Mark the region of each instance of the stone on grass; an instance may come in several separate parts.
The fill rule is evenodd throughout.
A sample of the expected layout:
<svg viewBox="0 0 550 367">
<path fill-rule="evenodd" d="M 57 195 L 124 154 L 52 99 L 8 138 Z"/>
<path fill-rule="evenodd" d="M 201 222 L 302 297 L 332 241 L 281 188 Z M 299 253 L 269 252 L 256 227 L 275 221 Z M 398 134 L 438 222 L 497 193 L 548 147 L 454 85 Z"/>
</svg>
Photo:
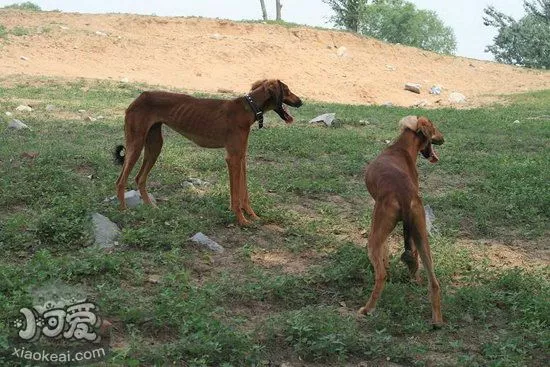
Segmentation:
<svg viewBox="0 0 550 367">
<path fill-rule="evenodd" d="M 142 204 L 144 202 L 143 201 L 139 192 L 140 191 L 133 190 L 126 192 L 124 196 L 125 197 L 125 201 L 128 208 L 134 208 Z M 149 193 L 149 197 L 152 202 L 156 204 L 156 201 L 154 197 Z"/>
<path fill-rule="evenodd" d="M 33 110 L 30 106 L 26 105 L 18 105 L 20 106 L 16 107 L 16 110 L 22 112 L 31 112 Z"/>
<path fill-rule="evenodd" d="M 405 90 L 406 90 L 419 94 L 421 93 L 421 85 L 416 83 L 406 83 L 405 86 Z"/>
<path fill-rule="evenodd" d="M 13 114 L 11 112 L 7 111 L 5 113 L 6 116 L 11 117 Z"/>
<path fill-rule="evenodd" d="M 141 198 L 140 192 L 135 190 L 132 190 L 125 192 L 125 196 L 124 194 L 126 206 L 129 208 L 134 208 L 142 204 L 143 204 L 143 200 Z M 106 198 L 103 202 L 117 202 L 117 197 L 115 196 L 111 196 L 113 197 Z M 153 195 L 149 193 L 149 197 L 151 201 L 155 204 L 156 204 L 156 200 L 153 196 Z"/>
<path fill-rule="evenodd" d="M 224 248 L 220 245 L 205 235 L 201 232 L 199 232 L 189 239 L 195 243 L 205 247 L 214 252 L 216 252 L 220 253 L 224 252 Z"/>
<path fill-rule="evenodd" d="M 93 122 L 95 122 L 97 119 L 91 116 L 86 116 L 85 118 L 84 116 L 84 121 Z"/>
<path fill-rule="evenodd" d="M 104 249 L 108 249 L 112 248 L 117 244 L 116 240 L 120 235 L 121 232 L 117 225 L 111 221 L 106 217 L 98 213 L 92 213 L 92 221 L 94 229 L 95 244 Z"/>
<path fill-rule="evenodd" d="M 49 104 L 45 107 L 46 111 L 53 111 L 57 108 L 54 105 L 50 104 Z"/>
<path fill-rule="evenodd" d="M 14 119 L 8 124 L 8 128 L 15 129 L 15 130 L 30 129 L 26 124 L 19 120 L 15 119 Z"/>
<path fill-rule="evenodd" d="M 309 123 L 317 123 L 322 122 L 327 126 L 331 126 L 335 118 L 335 113 L 327 113 L 320 115 L 310 120 Z"/>
<path fill-rule="evenodd" d="M 453 104 L 462 104 L 466 102 L 466 98 L 463 94 L 456 92 L 454 92 L 449 95 L 449 102 Z"/>
</svg>

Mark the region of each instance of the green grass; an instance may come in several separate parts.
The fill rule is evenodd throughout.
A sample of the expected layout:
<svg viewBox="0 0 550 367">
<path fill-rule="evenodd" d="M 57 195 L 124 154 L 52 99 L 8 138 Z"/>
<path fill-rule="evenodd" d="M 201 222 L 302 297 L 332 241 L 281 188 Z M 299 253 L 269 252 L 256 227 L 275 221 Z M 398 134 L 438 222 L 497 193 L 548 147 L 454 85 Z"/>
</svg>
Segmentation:
<svg viewBox="0 0 550 367">
<path fill-rule="evenodd" d="M 285 126 L 273 112 L 266 115 L 266 129 L 251 131 L 249 154 L 249 184 L 253 205 L 265 223 L 278 226 L 280 231 L 259 224 L 246 229 L 233 226 L 234 218 L 228 208 L 228 186 L 224 151 L 199 148 L 166 128 L 164 149 L 150 176 L 150 191 L 159 199 L 159 211 L 144 206 L 123 213 L 104 199 L 114 195 L 114 182 L 121 168 L 112 164 L 111 150 L 123 141 L 123 110 L 147 86 L 106 82 L 22 78 L 18 81 L 0 80 L 0 272 L 0 315 L 8 319 L 30 304 L 29 288 L 59 281 L 84 289 L 114 326 L 116 346 L 108 361 L 110 365 L 163 365 L 184 361 L 193 366 L 231 365 L 235 366 L 304 361 L 320 365 L 387 360 L 406 365 L 545 366 L 550 342 L 550 276 L 548 267 L 501 267 L 476 250 L 463 245 L 464 241 L 521 242 L 521 252 L 536 256 L 549 235 L 550 179 L 550 90 L 511 98 L 508 105 L 465 110 L 421 110 L 308 102 L 295 113 L 296 123 Z M 354 312 L 366 301 L 374 280 L 360 231 L 368 229 L 372 205 L 363 183 L 362 170 L 397 134 L 397 121 L 406 114 L 425 114 L 437 122 L 447 141 L 438 149 L 441 160 L 436 166 L 418 159 L 423 200 L 433 208 L 440 233 L 431 239 L 438 278 L 442 285 L 445 328 L 432 332 L 426 286 L 410 284 L 398 254 L 391 259 L 390 277 L 374 317 L 357 317 Z M 95 210 L 107 216 L 123 229 L 118 249 L 109 254 L 91 247 L 89 214 Z M 5 112 L 24 102 L 33 105 L 33 113 L 16 113 L 33 131 L 5 131 Z M 206 253 L 186 240 L 200 230 L 227 247 L 223 256 Z M 7 338 L 14 331 L 0 321 L 0 364 L 14 365 Z M 336 112 L 340 123 L 332 129 L 306 124 L 311 117 L 325 112 Z M 200 191 L 183 189 L 182 181 L 195 176 L 211 183 Z M 106 119 L 85 123 L 78 114 L 79 109 Z M 284 258 L 270 265 L 257 259 L 264 253 Z M 160 277 L 158 285 L 148 282 L 151 273 Z M 40 154 L 34 159 L 22 156 L 23 152 Z M 47 103 L 57 106 L 55 111 L 45 111 Z M 398 229 L 392 242 L 401 241 Z"/>
</svg>

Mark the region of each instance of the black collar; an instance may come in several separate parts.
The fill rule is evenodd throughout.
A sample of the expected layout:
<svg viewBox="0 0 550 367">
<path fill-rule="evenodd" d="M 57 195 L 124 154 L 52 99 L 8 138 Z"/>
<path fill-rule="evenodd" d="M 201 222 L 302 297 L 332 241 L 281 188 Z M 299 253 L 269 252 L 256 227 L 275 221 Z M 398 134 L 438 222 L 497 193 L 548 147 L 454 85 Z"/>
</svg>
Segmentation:
<svg viewBox="0 0 550 367">
<path fill-rule="evenodd" d="M 263 112 L 257 105 L 253 100 L 250 95 L 246 94 L 245 97 L 246 100 L 250 106 L 255 115 L 255 120 L 253 121 L 258 121 L 259 129 L 263 128 Z"/>
</svg>

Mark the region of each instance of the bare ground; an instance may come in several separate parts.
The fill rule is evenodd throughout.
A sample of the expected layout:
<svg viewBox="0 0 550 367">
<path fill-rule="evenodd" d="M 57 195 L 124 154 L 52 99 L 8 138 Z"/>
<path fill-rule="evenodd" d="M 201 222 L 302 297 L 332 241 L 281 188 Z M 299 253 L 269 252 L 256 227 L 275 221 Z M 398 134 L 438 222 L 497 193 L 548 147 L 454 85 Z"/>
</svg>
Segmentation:
<svg viewBox="0 0 550 367">
<path fill-rule="evenodd" d="M 466 107 L 490 103 L 503 99 L 503 95 L 550 88 L 550 72 L 528 70 L 485 61 L 441 55 L 401 45 L 393 45 L 345 32 L 299 27 L 288 27 L 197 18 L 143 16 L 118 14 L 100 15 L 47 12 L 22 12 L 10 10 L 0 10 L 0 22 L 8 31 L 8 37 L 0 40 L 0 73 L 6 75 L 18 74 L 125 80 L 179 88 L 190 91 L 245 93 L 253 81 L 263 78 L 279 78 L 287 82 L 297 94 L 311 100 L 356 104 L 380 104 L 390 101 L 395 105 L 410 106 L 424 99 L 431 106 L 449 105 L 448 95 L 456 90 L 468 97 Z M 421 83 L 423 87 L 420 95 L 404 91 L 405 82 Z M 434 84 L 442 85 L 444 92 L 439 96 L 429 95 L 428 90 Z M 16 27 L 23 27 L 27 34 L 16 36 L 9 33 Z"/>
</svg>

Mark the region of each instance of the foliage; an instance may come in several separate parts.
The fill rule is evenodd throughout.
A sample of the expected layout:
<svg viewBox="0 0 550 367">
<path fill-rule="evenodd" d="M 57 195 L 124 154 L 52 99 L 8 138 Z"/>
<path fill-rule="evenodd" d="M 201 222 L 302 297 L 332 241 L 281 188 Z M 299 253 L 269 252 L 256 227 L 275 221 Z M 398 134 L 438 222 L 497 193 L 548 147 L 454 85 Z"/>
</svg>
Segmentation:
<svg viewBox="0 0 550 367">
<path fill-rule="evenodd" d="M 444 24 L 433 11 L 417 9 L 415 5 L 403 0 L 376 0 L 369 3 L 365 0 L 324 0 L 332 7 L 336 14 L 332 19 L 337 26 L 342 26 L 350 30 L 391 43 L 399 43 L 437 52 L 452 54 L 456 49 L 456 41 L 452 29 Z"/>
<path fill-rule="evenodd" d="M 40 6 L 29 1 L 21 3 L 16 3 L 2 7 L 5 9 L 12 9 L 28 11 L 40 11 L 42 10 Z"/>
<path fill-rule="evenodd" d="M 485 9 L 484 25 L 497 28 L 498 33 L 494 40 L 494 44 L 487 47 L 486 51 L 491 52 L 497 61 L 510 64 L 536 68 L 542 68 L 546 69 L 550 68 L 550 0 L 525 0 L 524 6 L 527 13 L 524 17 L 517 21 L 513 18 L 497 10 L 492 5 Z"/>
</svg>

